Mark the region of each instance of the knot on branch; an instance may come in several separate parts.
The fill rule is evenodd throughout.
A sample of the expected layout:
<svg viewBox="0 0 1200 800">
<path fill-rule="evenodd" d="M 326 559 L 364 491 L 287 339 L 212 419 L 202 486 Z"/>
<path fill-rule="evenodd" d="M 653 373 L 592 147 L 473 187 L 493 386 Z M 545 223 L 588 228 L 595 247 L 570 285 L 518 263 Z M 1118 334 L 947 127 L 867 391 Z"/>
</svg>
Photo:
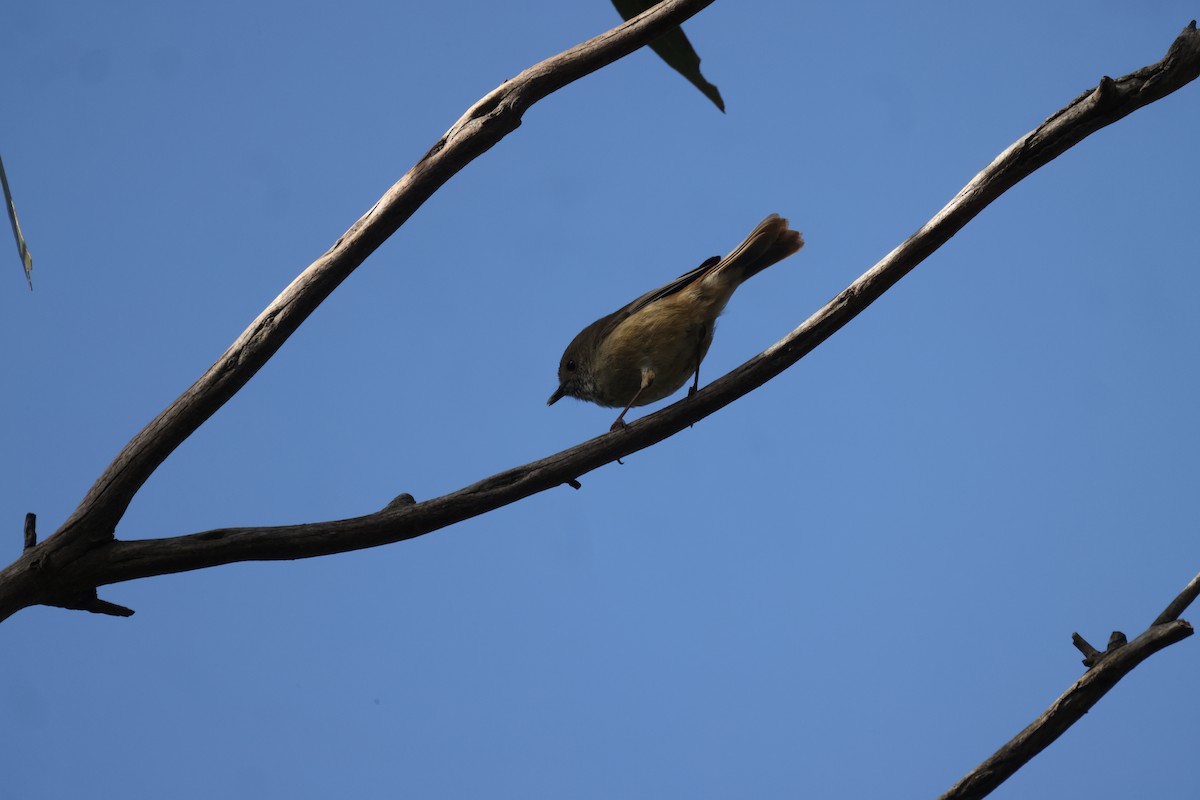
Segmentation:
<svg viewBox="0 0 1200 800">
<path fill-rule="evenodd" d="M 1127 644 L 1127 638 L 1125 634 L 1119 631 L 1114 631 L 1110 636 L 1106 650 L 1102 652 L 1097 650 L 1081 636 L 1077 632 L 1072 634 L 1072 640 L 1075 647 L 1085 656 L 1082 663 L 1090 669 L 1094 667 L 1114 652 Z"/>
<path fill-rule="evenodd" d="M 81 610 L 94 613 L 122 617 L 129 617 L 135 613 L 132 609 L 113 603 L 98 598 L 95 588 L 74 595 L 53 597 L 45 601 L 45 604 L 72 610 Z"/>
<path fill-rule="evenodd" d="M 401 509 L 416 504 L 415 498 L 410 493 L 402 493 L 391 500 L 381 511 L 388 511 Z"/>
</svg>

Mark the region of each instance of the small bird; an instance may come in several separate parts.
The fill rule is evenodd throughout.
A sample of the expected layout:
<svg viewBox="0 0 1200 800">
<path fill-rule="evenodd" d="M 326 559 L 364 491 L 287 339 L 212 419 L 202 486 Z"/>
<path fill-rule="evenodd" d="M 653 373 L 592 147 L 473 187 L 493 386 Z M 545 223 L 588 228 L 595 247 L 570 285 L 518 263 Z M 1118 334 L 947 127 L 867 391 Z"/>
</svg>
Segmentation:
<svg viewBox="0 0 1200 800">
<path fill-rule="evenodd" d="M 566 348 L 558 369 L 559 386 L 546 402 L 550 406 L 566 395 L 612 408 L 624 407 L 610 430 L 624 428 L 624 416 L 633 406 L 641 406 L 666 398 L 695 376 L 689 396 L 698 390 L 699 366 L 711 345 L 716 320 L 739 285 L 750 277 L 800 250 L 804 243 L 800 232 L 790 229 L 787 220 L 773 213 L 764 219 L 739 246 L 723 259 L 715 256 L 671 282 L 644 295 L 583 329 Z"/>
</svg>

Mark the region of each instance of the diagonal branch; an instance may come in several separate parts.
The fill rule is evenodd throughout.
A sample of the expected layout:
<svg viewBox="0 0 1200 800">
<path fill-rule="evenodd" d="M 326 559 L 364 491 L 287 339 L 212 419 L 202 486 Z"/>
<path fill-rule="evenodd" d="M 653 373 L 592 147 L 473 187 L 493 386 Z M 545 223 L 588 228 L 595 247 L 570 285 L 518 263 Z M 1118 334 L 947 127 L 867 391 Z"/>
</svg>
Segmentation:
<svg viewBox="0 0 1200 800">
<path fill-rule="evenodd" d="M 977 800 L 984 797 L 1052 743 L 1084 715 L 1118 682 L 1149 656 L 1168 646 L 1192 635 L 1192 625 L 1177 618 L 1196 597 L 1200 579 L 1198 574 L 1149 628 L 1131 642 L 1108 650 L 1087 672 L 1032 723 L 943 795 L 939 800 Z"/>
<path fill-rule="evenodd" d="M 1159 626 L 1178 619 L 1186 609 L 1200 594 L 1200 575 L 1199 573 L 1153 622 L 1151 626 Z"/>
<path fill-rule="evenodd" d="M 330 265 L 345 258 L 356 264 L 415 208 L 413 196 L 423 199 L 460 167 L 495 141 L 497 126 L 515 126 L 536 91 L 547 92 L 569 80 L 555 70 L 567 70 L 572 79 L 601 65 L 590 48 L 633 47 L 630 26 L 655 24 L 665 29 L 706 4 L 668 2 L 614 31 L 529 70 L 485 97 L 462 118 L 433 150 L 322 258 L 299 277 L 200 381 L 129 444 L 57 535 L 29 551 L 0 574 L 0 620 L 28 605 L 97 585 L 248 560 L 294 559 L 355 550 L 412 538 L 484 513 L 577 478 L 598 467 L 663 440 L 739 398 L 788 368 L 854 318 L 1008 189 L 1097 130 L 1175 91 L 1200 75 L 1200 38 L 1194 22 L 1184 29 L 1162 60 L 1116 80 L 1106 77 L 1005 150 L 930 221 L 785 338 L 689 398 L 566 451 L 503 472 L 450 494 L 421 503 L 393 503 L 381 511 L 352 519 L 282 527 L 225 529 L 163 539 L 118 542 L 112 538 L 114 526 L 137 488 L 175 446 L 245 382 L 310 310 L 292 310 L 292 305 L 315 304 L 308 292 L 322 299 L 346 276 Z M 237 371 L 237 379 L 223 377 L 223 370 Z M 70 546 L 54 549 L 57 540 L 66 540 Z M 387 215 L 392 228 L 375 221 Z M 583 67 L 571 59 L 592 59 Z M 485 145 L 472 136 L 488 137 Z M 274 336 L 270 346 L 259 341 Z"/>
</svg>

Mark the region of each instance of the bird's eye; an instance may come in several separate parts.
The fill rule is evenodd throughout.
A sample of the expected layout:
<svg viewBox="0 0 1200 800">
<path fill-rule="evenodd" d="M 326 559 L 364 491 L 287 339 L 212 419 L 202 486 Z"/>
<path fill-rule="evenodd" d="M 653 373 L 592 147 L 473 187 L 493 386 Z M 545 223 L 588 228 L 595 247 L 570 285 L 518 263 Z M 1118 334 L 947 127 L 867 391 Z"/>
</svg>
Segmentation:
<svg viewBox="0 0 1200 800">
<path fill-rule="evenodd" d="M 572 359 L 568 359 L 565 364 L 565 370 L 573 372 L 576 368 L 576 362 Z"/>
</svg>

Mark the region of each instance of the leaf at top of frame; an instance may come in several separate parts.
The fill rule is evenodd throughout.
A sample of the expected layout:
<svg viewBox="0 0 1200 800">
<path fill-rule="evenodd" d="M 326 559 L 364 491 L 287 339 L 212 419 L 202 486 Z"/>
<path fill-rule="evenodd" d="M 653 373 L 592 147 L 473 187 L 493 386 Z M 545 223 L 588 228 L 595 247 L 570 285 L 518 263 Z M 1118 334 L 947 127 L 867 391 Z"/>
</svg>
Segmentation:
<svg viewBox="0 0 1200 800">
<path fill-rule="evenodd" d="M 680 27 L 675 27 L 648 45 L 671 67 L 681 74 L 707 97 L 724 113 L 724 103 L 717 87 L 706 80 L 699 69 L 701 60 Z M 626 21 L 657 4 L 658 0 L 611 0 L 614 6 Z"/>
</svg>

